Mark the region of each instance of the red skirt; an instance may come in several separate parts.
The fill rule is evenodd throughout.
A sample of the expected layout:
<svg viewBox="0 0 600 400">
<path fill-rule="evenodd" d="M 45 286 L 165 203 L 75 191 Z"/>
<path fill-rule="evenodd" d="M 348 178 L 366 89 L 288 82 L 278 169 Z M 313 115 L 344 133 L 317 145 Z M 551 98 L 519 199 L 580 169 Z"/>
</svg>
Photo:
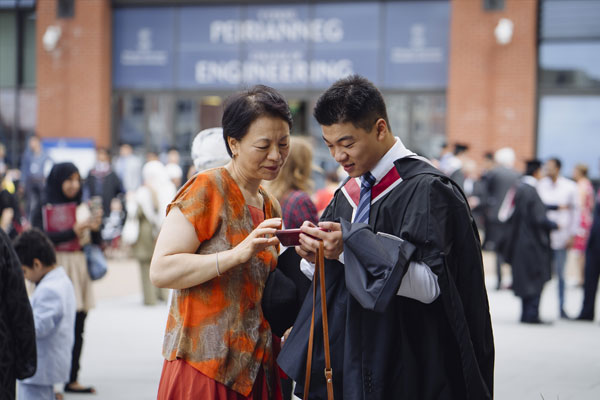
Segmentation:
<svg viewBox="0 0 600 400">
<path fill-rule="evenodd" d="M 282 400 L 282 395 L 279 376 L 275 377 L 274 381 L 273 396 L 269 397 L 266 378 L 262 367 L 259 371 L 250 394 L 245 396 L 210 378 L 194 368 L 182 359 L 170 361 L 164 360 L 163 368 L 159 385 L 157 400 L 182 400 L 192 399 L 215 400 Z"/>
</svg>

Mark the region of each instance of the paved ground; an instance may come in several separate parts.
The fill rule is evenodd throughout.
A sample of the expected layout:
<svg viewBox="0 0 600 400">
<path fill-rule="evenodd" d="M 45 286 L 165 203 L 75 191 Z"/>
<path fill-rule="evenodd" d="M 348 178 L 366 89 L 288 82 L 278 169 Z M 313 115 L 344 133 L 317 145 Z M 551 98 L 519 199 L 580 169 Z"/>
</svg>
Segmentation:
<svg viewBox="0 0 600 400">
<path fill-rule="evenodd" d="M 489 297 L 494 329 L 496 349 L 495 399 L 595 400 L 600 398 L 600 326 L 597 321 L 593 323 L 557 320 L 558 309 L 556 284 L 553 280 L 547 285 L 542 298 L 541 315 L 543 319 L 555 321 L 552 326 L 528 326 L 517 323 L 521 302 L 508 290 L 497 291 L 490 288 Z M 139 272 L 135 263 L 128 259 L 110 260 L 109 274 L 95 285 L 98 304 L 89 314 L 86 330 L 80 378 L 81 383 L 95 385 L 98 391 L 97 395 L 65 395 L 66 400 L 100 399 L 117 400 L 155 399 L 162 364 L 161 347 L 167 309 L 165 304 L 149 307 L 141 306 Z M 579 311 L 582 293 L 570 283 L 567 294 L 567 311 L 574 315 Z M 488 287 L 493 289 L 496 281 L 489 266 L 493 260 L 490 255 L 485 255 L 488 271 Z"/>
</svg>

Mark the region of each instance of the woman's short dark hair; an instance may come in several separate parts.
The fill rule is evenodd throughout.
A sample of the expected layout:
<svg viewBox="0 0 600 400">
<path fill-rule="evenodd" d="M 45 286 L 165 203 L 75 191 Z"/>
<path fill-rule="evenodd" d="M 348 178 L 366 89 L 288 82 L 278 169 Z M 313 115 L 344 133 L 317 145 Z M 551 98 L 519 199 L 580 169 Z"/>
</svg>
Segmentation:
<svg viewBox="0 0 600 400">
<path fill-rule="evenodd" d="M 29 268 L 33 268 L 33 261 L 36 257 L 45 266 L 51 266 L 56 264 L 56 256 L 53 244 L 45 233 L 35 227 L 31 229 L 23 232 L 14 240 L 13 246 L 21 264 Z"/>
<path fill-rule="evenodd" d="M 270 87 L 262 85 L 257 85 L 247 90 L 235 94 L 228 98 L 225 104 L 222 120 L 223 136 L 228 154 L 232 157 L 232 153 L 227 138 L 231 137 L 239 141 L 246 135 L 251 124 L 260 117 L 265 116 L 279 118 L 288 123 L 291 130 L 292 124 L 292 117 L 288 104 L 282 95 L 277 91 Z"/>
<path fill-rule="evenodd" d="M 351 76 L 338 80 L 320 96 L 313 111 L 313 115 L 320 125 L 328 126 L 340 123 L 351 123 L 357 128 L 361 128 L 368 132 L 372 130 L 373 124 L 380 118 L 384 118 L 389 128 L 389 122 L 387 114 L 386 107 L 383 97 L 379 90 L 367 79 L 358 75 L 351 75 Z"/>
</svg>

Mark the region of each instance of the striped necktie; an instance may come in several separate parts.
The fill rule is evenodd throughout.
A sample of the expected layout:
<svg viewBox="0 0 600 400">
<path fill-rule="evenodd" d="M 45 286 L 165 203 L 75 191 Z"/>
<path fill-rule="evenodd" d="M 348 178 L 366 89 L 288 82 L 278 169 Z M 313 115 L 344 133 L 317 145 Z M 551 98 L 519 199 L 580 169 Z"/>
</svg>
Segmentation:
<svg viewBox="0 0 600 400">
<path fill-rule="evenodd" d="M 369 219 L 371 196 L 371 189 L 376 180 L 374 176 L 370 172 L 366 172 L 361 178 L 361 182 L 360 198 L 358 206 L 355 215 L 354 222 L 364 223 L 368 223 Z"/>
</svg>

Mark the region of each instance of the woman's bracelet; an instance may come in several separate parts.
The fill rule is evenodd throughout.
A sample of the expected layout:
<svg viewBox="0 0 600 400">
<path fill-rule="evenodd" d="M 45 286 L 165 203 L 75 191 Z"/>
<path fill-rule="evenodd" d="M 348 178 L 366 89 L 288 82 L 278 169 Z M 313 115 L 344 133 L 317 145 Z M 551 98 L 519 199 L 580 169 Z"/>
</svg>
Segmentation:
<svg viewBox="0 0 600 400">
<path fill-rule="evenodd" d="M 216 268 L 217 276 L 220 276 L 221 274 L 219 267 L 218 251 L 216 254 Z"/>
</svg>

